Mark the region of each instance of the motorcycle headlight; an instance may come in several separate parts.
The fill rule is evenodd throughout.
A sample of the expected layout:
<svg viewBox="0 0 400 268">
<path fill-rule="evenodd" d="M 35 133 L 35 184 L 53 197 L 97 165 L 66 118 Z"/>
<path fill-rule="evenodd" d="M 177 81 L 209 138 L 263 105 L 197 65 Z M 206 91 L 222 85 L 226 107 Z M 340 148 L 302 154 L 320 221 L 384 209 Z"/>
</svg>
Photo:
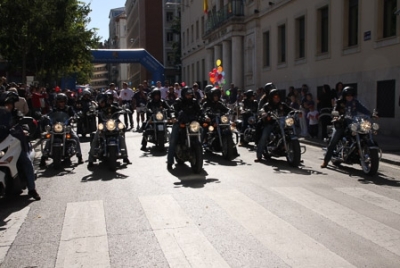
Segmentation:
<svg viewBox="0 0 400 268">
<path fill-rule="evenodd" d="M 360 123 L 360 127 L 361 131 L 365 132 L 369 132 L 371 129 L 371 122 L 367 121 L 363 121 Z"/>
<path fill-rule="evenodd" d="M 221 116 L 221 123 L 226 124 L 229 122 L 229 118 L 225 115 L 223 116 Z"/>
<path fill-rule="evenodd" d="M 99 124 L 98 125 L 98 130 L 101 131 L 104 129 L 104 125 L 105 124 L 101 123 Z"/>
<path fill-rule="evenodd" d="M 163 114 L 161 112 L 157 112 L 156 116 L 156 120 L 161 121 L 163 120 Z"/>
<path fill-rule="evenodd" d="M 358 124 L 354 123 L 350 125 L 350 129 L 352 132 L 356 132 L 358 129 Z"/>
<path fill-rule="evenodd" d="M 379 124 L 375 123 L 372 124 L 372 129 L 375 131 L 379 130 L 380 127 Z"/>
<path fill-rule="evenodd" d="M 248 124 L 251 125 L 255 124 L 256 120 L 254 116 L 251 116 L 248 120 Z"/>
<path fill-rule="evenodd" d="M 209 132 L 213 132 L 214 131 L 214 127 L 213 126 L 209 126 L 208 129 Z"/>
<path fill-rule="evenodd" d="M 290 127 L 294 125 L 294 119 L 291 117 L 287 118 L 286 117 L 285 122 L 286 126 Z"/>
<path fill-rule="evenodd" d="M 53 127 L 54 132 L 59 133 L 63 131 L 63 125 L 60 123 L 56 123 Z"/>
<path fill-rule="evenodd" d="M 51 129 L 51 126 L 50 125 L 46 125 L 45 128 L 45 129 L 48 133 Z"/>
<path fill-rule="evenodd" d="M 116 128 L 116 124 L 115 120 L 111 119 L 106 122 L 106 126 L 107 130 L 112 131 Z"/>
<path fill-rule="evenodd" d="M 190 123 L 189 128 L 190 132 L 198 132 L 200 130 L 200 126 L 199 122 L 195 121 L 194 121 Z"/>
<path fill-rule="evenodd" d="M 118 124 L 118 129 L 121 130 L 125 128 L 125 125 L 121 122 L 119 123 Z"/>
<path fill-rule="evenodd" d="M 0 151 L 0 158 L 4 156 L 5 154 L 5 152 L 4 151 Z"/>
</svg>

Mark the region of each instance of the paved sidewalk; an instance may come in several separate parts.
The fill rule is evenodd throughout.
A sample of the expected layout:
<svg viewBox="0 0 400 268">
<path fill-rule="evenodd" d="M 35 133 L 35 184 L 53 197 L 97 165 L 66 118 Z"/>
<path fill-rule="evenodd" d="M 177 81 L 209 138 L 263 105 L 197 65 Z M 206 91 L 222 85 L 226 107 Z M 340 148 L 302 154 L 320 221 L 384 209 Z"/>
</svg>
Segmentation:
<svg viewBox="0 0 400 268">
<path fill-rule="evenodd" d="M 378 134 L 375 138 L 375 139 L 379 145 L 382 151 L 382 156 L 381 161 L 384 162 L 395 165 L 400 165 L 400 137 L 396 137 L 380 135 Z M 318 139 L 308 138 L 301 138 L 303 137 L 299 138 L 300 142 L 304 144 L 307 144 L 319 147 L 326 147 L 327 145 L 326 143 Z"/>
</svg>

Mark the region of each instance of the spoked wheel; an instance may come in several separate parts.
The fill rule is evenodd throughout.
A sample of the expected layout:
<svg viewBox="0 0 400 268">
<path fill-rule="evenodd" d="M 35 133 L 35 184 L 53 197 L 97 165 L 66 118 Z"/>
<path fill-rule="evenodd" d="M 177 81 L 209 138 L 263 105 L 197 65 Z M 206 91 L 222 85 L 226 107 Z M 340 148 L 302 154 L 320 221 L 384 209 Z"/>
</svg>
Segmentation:
<svg viewBox="0 0 400 268">
<path fill-rule="evenodd" d="M 287 153 L 286 157 L 289 164 L 294 167 L 298 167 L 300 165 L 301 157 L 301 152 L 300 145 L 298 140 L 289 140 L 287 144 Z"/>
<path fill-rule="evenodd" d="M 360 157 L 360 163 L 364 173 L 371 176 L 376 174 L 378 170 L 379 166 L 379 156 L 378 149 L 370 149 L 366 144 L 362 146 L 361 151 L 364 157 L 364 161 L 363 159 L 362 161 Z"/>
<path fill-rule="evenodd" d="M 194 173 L 200 173 L 202 169 L 203 163 L 203 150 L 201 145 L 199 144 L 194 144 L 192 148 L 193 150 L 194 156 L 192 160 L 191 161 L 191 167 Z"/>
</svg>

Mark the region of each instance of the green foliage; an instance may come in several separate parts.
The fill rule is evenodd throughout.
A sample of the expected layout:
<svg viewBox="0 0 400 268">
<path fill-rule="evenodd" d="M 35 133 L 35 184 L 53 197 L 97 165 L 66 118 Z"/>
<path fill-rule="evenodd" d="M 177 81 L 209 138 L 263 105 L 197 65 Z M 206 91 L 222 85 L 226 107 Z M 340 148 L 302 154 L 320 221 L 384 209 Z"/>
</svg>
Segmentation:
<svg viewBox="0 0 400 268">
<path fill-rule="evenodd" d="M 22 70 L 23 78 L 25 70 L 35 73 L 36 79 L 43 83 L 51 83 L 68 74 L 77 73 L 81 83 L 88 82 L 91 72 L 91 56 L 90 49 L 96 48 L 100 38 L 96 35 L 96 29 L 85 29 L 89 22 L 90 4 L 86 5 L 78 0 L 5 0 L 0 0 L 0 55 L 9 61 L 10 68 L 14 70 Z"/>
</svg>

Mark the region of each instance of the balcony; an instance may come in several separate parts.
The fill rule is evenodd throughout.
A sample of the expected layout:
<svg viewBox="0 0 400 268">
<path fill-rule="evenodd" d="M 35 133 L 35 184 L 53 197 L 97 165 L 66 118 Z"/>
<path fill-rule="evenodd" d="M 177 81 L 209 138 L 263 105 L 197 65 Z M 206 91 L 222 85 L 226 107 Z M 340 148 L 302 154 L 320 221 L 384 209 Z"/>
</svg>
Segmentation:
<svg viewBox="0 0 400 268">
<path fill-rule="evenodd" d="M 221 9 L 217 11 L 215 9 L 209 10 L 208 13 L 207 19 L 205 27 L 205 35 L 209 34 L 213 31 L 217 29 L 233 18 L 238 17 L 244 17 L 244 4 L 242 0 L 230 0 L 228 4 L 226 5 Z"/>
</svg>

